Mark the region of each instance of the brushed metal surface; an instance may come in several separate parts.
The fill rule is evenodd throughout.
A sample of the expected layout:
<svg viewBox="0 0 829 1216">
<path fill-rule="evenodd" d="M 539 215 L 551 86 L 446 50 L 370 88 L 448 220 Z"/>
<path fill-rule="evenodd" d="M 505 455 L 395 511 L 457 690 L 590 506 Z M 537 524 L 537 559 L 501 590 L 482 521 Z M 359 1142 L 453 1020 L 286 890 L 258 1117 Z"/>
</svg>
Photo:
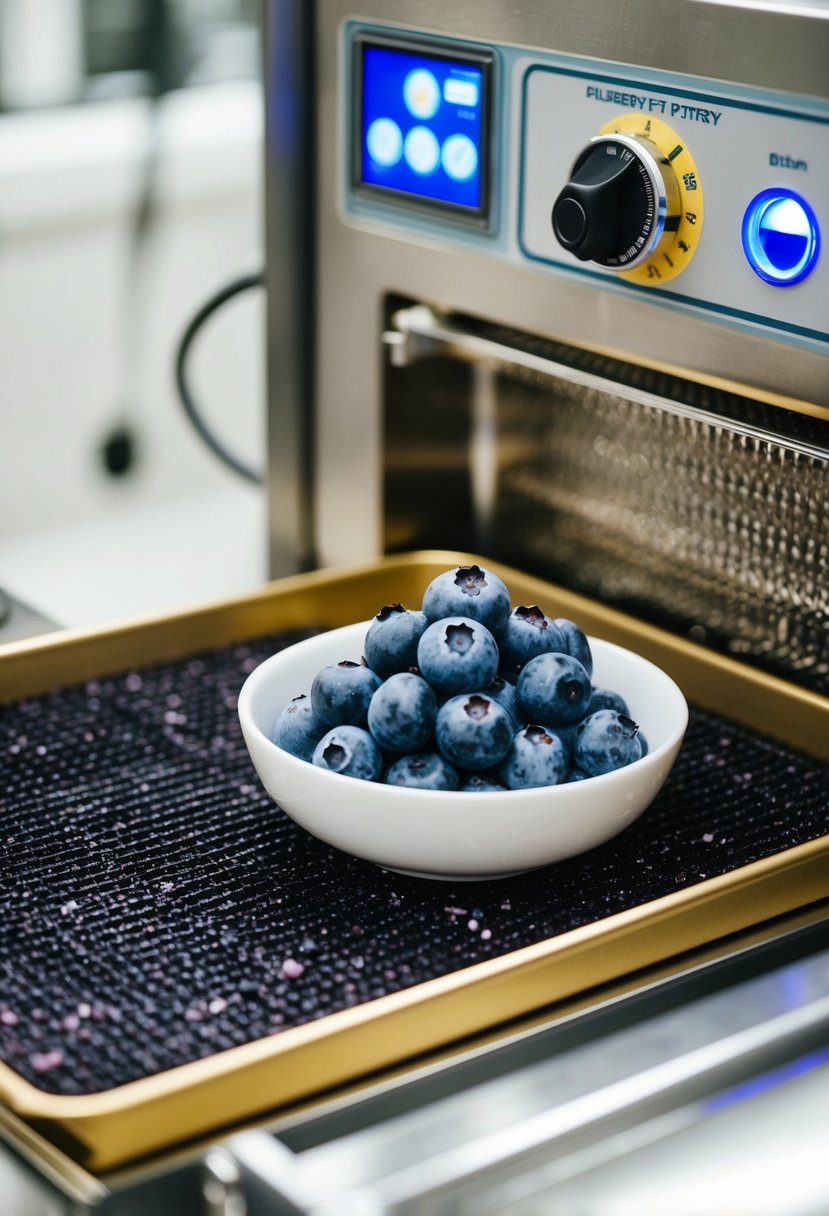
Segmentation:
<svg viewBox="0 0 829 1216">
<path fill-rule="evenodd" d="M 395 23 L 414 30 L 602 58 L 625 63 L 823 97 L 829 96 L 829 79 L 826 68 L 829 51 L 829 6 L 824 2 L 811 5 L 768 0 L 629 0 L 624 5 L 611 0 L 520 0 L 508 5 L 501 0 L 457 0 L 449 6 L 442 0 L 368 0 L 358 6 L 327 0 L 318 6 L 321 31 L 348 17 Z"/>
<path fill-rule="evenodd" d="M 829 1009 L 827 954 L 659 1011 L 657 1015 L 612 1028 L 613 1009 L 605 1009 L 604 1033 L 536 1057 L 532 1063 L 481 1082 L 458 1086 L 431 1103 L 360 1127 L 297 1152 L 263 1131 L 241 1134 L 228 1143 L 253 1194 L 281 1200 L 289 1213 L 366 1213 L 434 1215 L 543 1210 L 525 1199 L 535 1191 L 544 1191 L 544 1211 L 557 1211 L 555 1185 L 635 1152 L 643 1145 L 707 1123 L 717 1114 L 719 1097 L 779 1066 L 801 1059 L 823 1041 Z M 711 1156 L 739 1159 L 751 1189 L 751 1145 L 732 1140 L 715 1146 Z M 798 1151 L 797 1128 L 788 1136 L 778 1128 L 780 1152 L 790 1157 Z M 698 1168 L 688 1156 L 679 1163 L 681 1177 Z M 715 1211 L 716 1193 L 711 1190 L 705 1210 Z"/>
<path fill-rule="evenodd" d="M 319 352 L 314 362 L 315 559 L 324 565 L 367 558 L 382 551 L 383 426 L 381 409 L 383 302 L 389 292 L 632 360 L 676 368 L 693 378 L 718 377 L 754 392 L 829 406 L 829 358 L 766 337 L 738 332 L 708 320 L 678 317 L 647 300 L 626 298 L 586 286 L 563 284 L 535 268 L 494 265 L 482 251 L 444 247 L 427 235 L 401 234 L 379 222 L 362 225 L 345 217 L 340 198 L 345 117 L 341 101 L 340 24 L 356 14 L 346 0 L 330 0 L 316 6 L 315 229 L 315 322 L 304 340 Z M 824 97 L 829 96 L 829 8 L 773 4 L 715 3 L 704 0 L 637 0 L 621 6 L 607 0 L 584 5 L 575 0 L 552 4 L 526 1 L 508 7 L 496 0 L 447 5 L 440 0 L 365 0 L 356 15 L 367 22 L 387 22 L 420 32 L 546 49 Z M 271 213 L 269 205 L 271 295 L 281 284 L 274 276 L 274 260 L 292 235 Z M 272 502 L 277 502 L 285 472 L 276 455 L 270 471 Z M 271 414 L 287 405 L 275 372 L 271 381 Z M 295 395 L 292 408 L 299 416 L 310 404 Z M 273 162 L 269 180 L 284 180 Z"/>
<path fill-rule="evenodd" d="M 267 462 L 270 562 L 273 573 L 283 575 L 309 568 L 313 562 L 311 487 L 312 476 L 311 403 L 313 379 L 312 351 L 313 179 L 312 165 L 314 94 L 311 36 L 312 7 L 301 0 L 272 0 L 267 9 L 263 38 L 269 73 L 266 106 L 267 153 L 265 167 L 266 218 L 268 407 Z"/>
<path fill-rule="evenodd" d="M 557 581 L 604 604 L 613 604 L 825 694 L 829 692 L 829 640 L 827 636 L 829 535 L 819 525 L 829 507 L 829 421 L 758 403 L 547 341 L 415 305 L 395 311 L 384 339 L 398 338 L 384 384 L 385 414 L 384 538 L 390 549 L 472 544 L 476 550 Z"/>
<path fill-rule="evenodd" d="M 391 320 L 395 328 L 384 334 L 385 344 L 395 346 L 395 366 L 406 366 L 406 349 L 394 340 L 402 338 L 413 346 L 413 358 L 420 358 L 443 350 L 453 357 L 493 371 L 497 368 L 518 369 L 569 381 L 580 388 L 606 394 L 616 394 L 618 385 L 581 368 L 566 367 L 548 357 L 469 331 L 455 318 L 445 318 L 421 305 L 396 312 Z M 829 458 L 829 429 L 825 434 L 825 442 L 822 446 L 786 436 L 782 430 L 761 429 L 747 420 L 730 418 L 681 399 L 669 399 L 650 391 L 627 387 L 626 397 L 648 408 L 672 413 L 753 439 L 772 441 L 799 453 L 825 459 Z"/>
</svg>

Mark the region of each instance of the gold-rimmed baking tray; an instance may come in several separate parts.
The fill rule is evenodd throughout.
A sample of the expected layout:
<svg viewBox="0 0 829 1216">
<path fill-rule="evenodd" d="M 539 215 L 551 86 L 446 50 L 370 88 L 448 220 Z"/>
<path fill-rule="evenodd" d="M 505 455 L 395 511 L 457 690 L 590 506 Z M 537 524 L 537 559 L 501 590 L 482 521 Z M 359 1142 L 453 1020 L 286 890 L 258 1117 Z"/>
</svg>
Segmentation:
<svg viewBox="0 0 829 1216">
<path fill-rule="evenodd" d="M 280 1108 L 427 1052 L 829 895 L 829 797 L 825 788 L 829 701 L 528 576 L 493 564 L 519 602 L 538 602 L 554 616 L 570 616 L 592 633 L 637 650 L 672 674 L 699 715 L 701 736 L 689 746 L 710 759 L 711 781 L 674 793 L 688 818 L 681 872 L 647 878 L 660 865 L 657 826 L 671 820 L 671 804 L 643 819 L 651 836 L 626 833 L 621 853 L 598 852 L 530 879 L 456 888 L 393 876 L 296 836 L 278 836 L 284 859 L 255 853 L 256 836 L 281 817 L 260 794 L 252 769 L 240 795 L 218 809 L 198 784 L 243 761 L 230 734 L 234 693 L 270 639 L 367 618 L 389 601 L 416 605 L 431 577 L 472 556 L 429 551 L 282 580 L 250 595 L 100 629 L 60 633 L 0 648 L 0 697 L 41 726 L 75 697 L 83 721 L 68 753 L 70 783 L 34 792 L 60 827 L 68 849 L 51 910 L 34 905 L 20 922 L 42 951 L 45 916 L 59 945 L 86 951 L 81 968 L 125 994 L 108 952 L 130 899 L 144 899 L 170 934 L 187 912 L 193 934 L 182 957 L 199 956 L 192 976 L 160 977 L 152 949 L 134 980 L 182 1002 L 189 983 L 193 1001 L 159 1025 L 142 1028 L 136 990 L 115 1009 L 84 994 L 72 1007 L 55 1001 L 55 981 L 41 983 L 53 1001 L 33 1028 L 7 1000 L 0 1008 L 0 1030 L 18 1044 L 0 1067 L 0 1097 L 11 1110 L 93 1171 L 107 1169 Z M 297 924 L 314 922 L 336 944 L 322 1006 L 302 1009 L 301 976 L 285 980 L 256 949 L 273 950 L 292 900 Z M 99 747 L 94 730 L 108 695 L 118 712 L 119 731 L 136 745 L 134 766 L 128 750 L 116 778 L 91 796 L 87 754 Z M 118 802 L 141 786 L 158 789 L 157 770 L 146 759 L 157 744 L 183 779 L 164 788 L 165 806 L 136 862 L 128 850 L 141 824 L 140 804 L 131 821 Z M 211 957 L 232 957 L 239 981 L 238 959 L 256 960 L 260 982 L 250 1005 L 211 988 Z M 126 1039 L 138 1064 L 127 1081 L 96 1089 L 96 1053 L 114 1053 Z M 209 701 L 223 701 L 226 725 L 188 723 L 177 674 Z M 72 866 L 85 865 L 89 849 L 99 849 L 105 889 L 71 899 Z M 177 1052 L 164 1046 L 141 1076 L 141 1034 L 169 1033 L 172 1024 L 186 1028 Z M 340 911 L 382 905 L 382 913 L 361 926 L 324 925 L 326 901 Z M 809 820 L 777 786 L 777 807 L 767 805 L 775 772 L 790 786 L 802 778 Z M 294 1003 L 281 1022 L 245 1021 L 247 1008 L 278 1009 L 280 985 Z M 251 867 L 270 865 L 267 884 L 253 882 L 232 833 L 243 819 Z M 17 805 L 28 778 L 21 754 L 36 733 L 15 751 Z M 11 860 L 29 880 L 34 848 L 31 839 Z M 306 978 L 323 971 L 318 940 L 303 958 Z M 206 828 L 212 833 L 202 849 L 183 850 L 181 840 Z M 218 873 L 227 890 L 198 889 L 194 877 Z M 22 962 L 26 935 L 7 940 L 5 955 Z M 719 860 L 691 872 L 687 862 L 719 850 Z M 61 1075 L 70 1059 L 86 1067 L 85 1080 Z M 746 854 L 737 838 L 741 828 L 761 842 Z M 746 810 L 741 819 L 723 805 L 730 793 Z M 43 969 L 61 968 L 61 954 L 47 951 Z M 222 678 L 212 682 L 212 654 L 221 655 Z M 752 780 L 766 791 L 752 802 L 745 792 Z M 279 886 L 292 865 L 301 871 L 293 885 Z M 147 702 L 143 719 L 126 694 Z M 65 955 L 65 970 L 80 966 L 74 953 Z M 151 704 L 150 685 L 162 699 L 158 713 Z M 219 934 L 219 953 L 210 956 L 211 934 Z M 362 929 L 349 955 L 348 932 Z M 244 888 L 243 916 L 232 901 Z M 763 762 L 747 773 L 747 755 Z"/>
</svg>

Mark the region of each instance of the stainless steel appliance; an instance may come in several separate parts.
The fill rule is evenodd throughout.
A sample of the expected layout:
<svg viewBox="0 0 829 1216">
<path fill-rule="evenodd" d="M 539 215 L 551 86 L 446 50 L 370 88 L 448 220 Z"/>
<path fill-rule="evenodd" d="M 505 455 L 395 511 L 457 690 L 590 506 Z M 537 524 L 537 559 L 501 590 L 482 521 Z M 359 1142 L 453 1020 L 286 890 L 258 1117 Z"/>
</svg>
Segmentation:
<svg viewBox="0 0 829 1216">
<path fill-rule="evenodd" d="M 829 405 L 829 263 L 825 251 L 829 186 L 827 140 L 826 5 L 674 3 L 651 5 L 369 3 L 358 10 L 334 1 L 316 5 L 271 5 L 267 234 L 270 313 L 269 489 L 273 571 L 340 562 L 423 545 L 455 546 L 500 557 L 826 689 L 826 424 Z"/>
<path fill-rule="evenodd" d="M 267 224 L 270 325 L 269 480 L 273 569 L 338 562 L 431 545 L 456 546 L 508 561 L 822 694 L 829 690 L 829 500 L 829 259 L 819 249 L 829 227 L 829 7 L 715 3 L 458 3 L 330 0 L 310 7 L 275 2 L 270 9 L 271 114 Z M 537 1162 L 552 1150 L 515 1147 L 533 1181 L 516 1182 L 520 1167 L 493 1164 L 505 1140 L 464 1141 L 472 1109 L 515 1097 L 507 1085 L 450 1103 L 362 1140 L 375 1165 L 372 1194 L 381 1211 L 581 1211 L 653 1210 L 633 1182 L 635 1150 L 620 1150 L 620 1200 L 598 1182 L 591 1193 L 587 1165 L 551 1165 L 548 1193 Z M 285 62 L 307 83 L 312 102 L 284 129 L 280 90 L 293 84 Z M 408 1135 L 410 1173 L 390 1181 L 384 1174 L 400 1146 Z M 700 1210 L 743 1210 L 722 1188 L 699 1199 Z M 452 1143 L 436 1167 L 431 1155 L 442 1136 Z M 337 1148 L 320 1157 L 336 1170 Z M 458 1181 L 468 1167 L 471 1199 Z M 740 1136 L 723 1133 L 730 1154 Z M 658 1169 L 645 1152 L 638 1167 Z"/>
<path fill-rule="evenodd" d="M 126 706 L 147 750 L 144 787 L 113 824 L 89 794 L 62 805 L 46 758 L 27 792 L 49 826 L 26 833 L 29 801 L 18 808 L 21 864 L 36 858 L 40 883 L 66 878 L 61 849 L 80 811 L 83 836 L 66 855 L 91 886 L 44 921 L 24 891 L 18 970 L 70 942 L 63 964 L 75 984 L 105 967 L 109 991 L 94 1027 L 91 999 L 72 1011 L 62 1051 L 37 1046 L 35 1071 L 65 1088 L 43 1095 L 21 1049 L 14 1061 L 29 1079 L 0 1074 L 3 1172 L 20 1212 L 390 1214 L 687 1212 L 816 1213 L 828 1208 L 823 1152 L 829 1042 L 826 748 L 829 345 L 829 9 L 825 4 L 493 2 L 270 0 L 266 22 L 270 512 L 273 574 L 314 571 L 253 598 L 118 634 L 26 646 L 0 663 L 0 690 L 26 687 L 21 713 L 33 738 L 41 708 L 86 730 L 89 699 L 113 711 L 116 761 Z M 267 630 L 360 613 L 379 588 L 406 587 L 435 560 L 393 555 L 430 546 L 474 552 L 519 569 L 522 595 L 556 583 L 560 602 L 643 641 L 675 667 L 702 724 L 685 753 L 682 827 L 596 873 L 593 866 L 451 900 L 319 854 L 256 806 L 246 767 L 214 702 L 268 645 Z M 110 954 L 91 959 L 83 915 L 152 991 L 137 1020 L 106 1034 L 131 997 Z M 302 1005 L 273 963 L 287 924 L 315 962 Z M 73 1053 L 112 1092 L 86 1092 L 64 1068 Z M 170 831 L 167 801 L 183 779 L 179 802 L 199 825 Z M 192 645 L 219 648 L 217 661 L 180 659 Z M 106 1048 L 96 1055 L 71 1039 L 79 1025 Z M 25 1021 L 7 1004 L 0 1017 L 23 1042 Z M 131 784 L 119 766 L 117 798 L 128 800 Z M 108 770 L 97 801 L 114 797 Z M 220 973 L 234 988 L 205 991 Z M 83 694 L 49 693 L 56 680 Z"/>
</svg>

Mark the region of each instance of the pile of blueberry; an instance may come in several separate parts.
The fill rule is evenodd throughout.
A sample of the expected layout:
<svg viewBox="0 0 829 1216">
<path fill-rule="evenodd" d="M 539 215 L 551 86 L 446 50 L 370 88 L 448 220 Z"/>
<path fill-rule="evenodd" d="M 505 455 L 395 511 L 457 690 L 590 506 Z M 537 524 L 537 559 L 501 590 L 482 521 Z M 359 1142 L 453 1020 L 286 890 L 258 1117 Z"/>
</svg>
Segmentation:
<svg viewBox="0 0 829 1216">
<path fill-rule="evenodd" d="M 275 725 L 274 742 L 288 752 L 330 771 L 362 779 L 425 789 L 476 791 L 511 790 L 566 783 L 609 772 L 638 760 L 646 751 L 645 740 L 620 694 L 591 685 L 593 662 L 588 640 L 579 625 L 567 619 L 550 619 L 538 606 L 511 608 L 509 591 L 500 577 L 476 565 L 458 567 L 435 578 L 425 591 L 421 611 L 408 610 L 398 603 L 383 607 L 367 629 L 362 663 L 343 661 L 323 668 L 314 679 L 309 695 L 298 695 L 283 709 Z"/>
</svg>

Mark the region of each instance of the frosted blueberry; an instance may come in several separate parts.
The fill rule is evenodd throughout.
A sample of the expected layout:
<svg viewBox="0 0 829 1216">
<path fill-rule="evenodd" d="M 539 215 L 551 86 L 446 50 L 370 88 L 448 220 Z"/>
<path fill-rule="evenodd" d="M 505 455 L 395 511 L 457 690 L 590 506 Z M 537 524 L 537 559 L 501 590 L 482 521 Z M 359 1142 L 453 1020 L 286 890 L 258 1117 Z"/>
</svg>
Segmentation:
<svg viewBox="0 0 829 1216">
<path fill-rule="evenodd" d="M 512 724 L 506 710 L 491 698 L 482 693 L 452 697 L 440 707 L 436 720 L 435 735 L 439 751 L 452 764 L 459 768 L 471 771 L 479 771 L 496 767 L 509 751 L 513 737 Z"/>
<path fill-rule="evenodd" d="M 590 775 L 577 767 L 578 766 L 574 766 L 569 769 L 566 779 L 566 783 L 574 783 L 589 779 Z"/>
<path fill-rule="evenodd" d="M 558 628 L 564 640 L 563 652 L 578 660 L 587 672 L 588 676 L 592 676 L 593 666 L 593 660 L 588 640 L 583 630 L 573 621 L 566 618 L 556 618 L 553 623 Z"/>
<path fill-rule="evenodd" d="M 510 611 L 509 591 L 503 581 L 496 575 L 475 564 L 470 566 L 461 566 L 437 576 L 429 585 L 424 594 L 422 608 L 427 619 L 430 623 L 446 617 L 462 616 L 481 622 L 497 637 L 505 624 Z"/>
<path fill-rule="evenodd" d="M 609 689 L 596 687 L 594 685 L 585 715 L 587 716 L 601 709 L 612 709 L 629 716 L 629 708 L 624 698 L 619 693 Z"/>
<path fill-rule="evenodd" d="M 579 661 L 566 654 L 552 653 L 539 655 L 529 661 L 519 675 L 516 687 L 516 698 L 519 710 L 527 722 L 542 722 L 554 727 L 578 722 L 585 714 L 591 693 L 590 676 Z"/>
<path fill-rule="evenodd" d="M 478 621 L 462 617 L 448 617 L 430 624 L 421 637 L 417 652 L 417 665 L 422 675 L 438 694 L 451 695 L 488 688 L 497 673 L 499 658 L 498 647 L 490 631 Z"/>
<path fill-rule="evenodd" d="M 569 765 L 569 753 L 563 742 L 552 729 L 539 725 L 531 724 L 516 734 L 511 747 L 499 770 L 499 774 L 509 789 L 515 790 L 560 784 L 565 780 Z"/>
<path fill-rule="evenodd" d="M 639 759 L 642 754 L 638 725 L 628 716 L 611 709 L 600 709 L 583 720 L 578 727 L 574 752 L 575 765 L 590 775 L 595 776 L 614 771 Z"/>
<path fill-rule="evenodd" d="M 500 781 L 490 775 L 478 773 L 473 773 L 466 777 L 460 787 L 461 792 L 504 792 L 507 787 Z"/>
<path fill-rule="evenodd" d="M 372 696 L 381 683 L 380 677 L 367 666 L 346 660 L 324 667 L 313 679 L 310 695 L 314 713 L 330 726 L 345 724 L 366 727 L 368 707 Z"/>
<path fill-rule="evenodd" d="M 321 737 L 328 729 L 328 725 L 314 711 L 310 698 L 302 693 L 287 704 L 279 714 L 274 729 L 273 740 L 276 745 L 303 760 L 310 761 L 315 747 Z"/>
<path fill-rule="evenodd" d="M 385 778 L 386 784 L 423 789 L 458 790 L 459 778 L 454 768 L 441 756 L 433 752 L 424 752 L 413 755 L 403 756 L 390 766 Z"/>
<path fill-rule="evenodd" d="M 382 768 L 382 757 L 379 747 L 368 731 L 356 726 L 344 725 L 333 728 L 325 734 L 315 748 L 312 758 L 313 765 L 339 774 L 365 780 L 374 781 L 379 778 Z"/>
<path fill-rule="evenodd" d="M 517 707 L 514 686 L 500 675 L 496 675 L 492 682 L 484 691 L 489 696 L 504 708 L 510 717 L 515 731 L 519 729 L 521 723 Z"/>
<path fill-rule="evenodd" d="M 406 671 L 417 664 L 417 645 L 427 625 L 426 617 L 422 612 L 406 610 L 400 603 L 383 606 L 372 621 L 364 639 L 364 654 L 368 666 L 384 679 L 397 672 Z"/>
<path fill-rule="evenodd" d="M 501 659 L 499 671 L 501 675 L 514 682 L 524 665 L 531 659 L 542 653 L 567 652 L 564 636 L 550 618 L 536 605 L 527 607 L 522 605 L 515 608 L 508 618 L 498 641 Z"/>
<path fill-rule="evenodd" d="M 395 753 L 412 753 L 424 750 L 431 742 L 437 709 L 436 697 L 428 683 L 421 677 L 410 672 L 397 672 L 390 676 L 373 694 L 368 710 L 368 726 L 372 735 L 381 747 Z"/>
</svg>

